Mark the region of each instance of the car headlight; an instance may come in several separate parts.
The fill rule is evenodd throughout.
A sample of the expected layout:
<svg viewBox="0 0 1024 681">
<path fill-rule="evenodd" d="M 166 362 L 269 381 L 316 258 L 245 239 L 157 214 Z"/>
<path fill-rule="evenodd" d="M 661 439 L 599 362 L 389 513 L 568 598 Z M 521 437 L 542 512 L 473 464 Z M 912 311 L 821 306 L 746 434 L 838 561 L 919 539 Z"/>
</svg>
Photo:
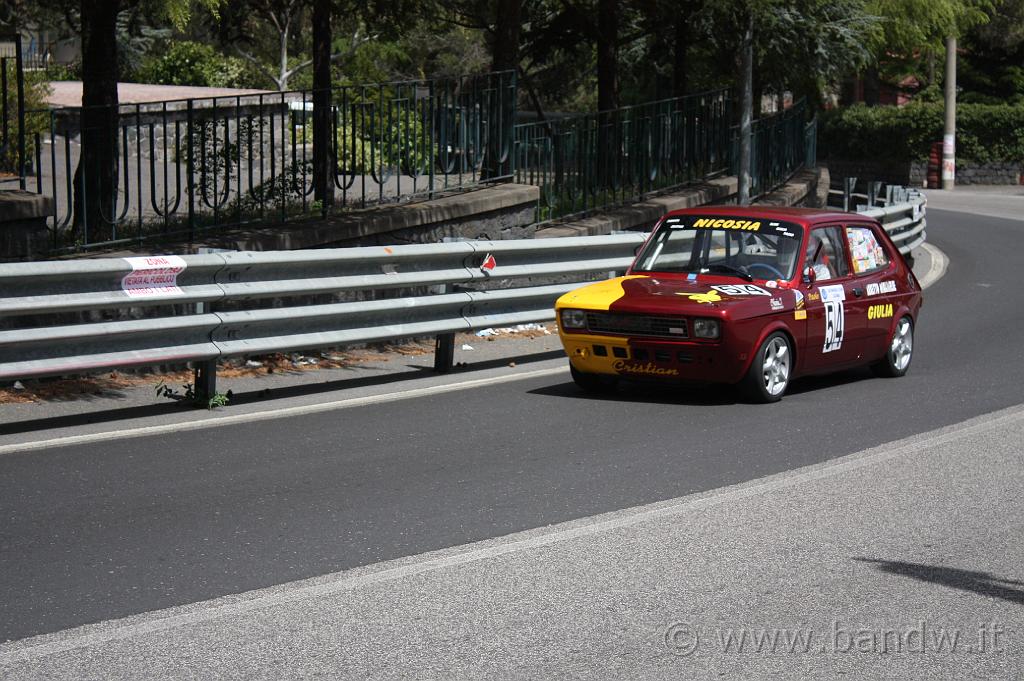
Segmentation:
<svg viewBox="0 0 1024 681">
<path fill-rule="evenodd" d="M 698 338 L 713 339 L 717 339 L 720 334 L 720 325 L 718 319 L 700 318 L 693 321 L 693 335 Z"/>
<path fill-rule="evenodd" d="M 568 329 L 582 329 L 586 327 L 586 315 L 583 310 L 575 309 L 562 309 L 560 315 L 562 327 Z"/>
</svg>

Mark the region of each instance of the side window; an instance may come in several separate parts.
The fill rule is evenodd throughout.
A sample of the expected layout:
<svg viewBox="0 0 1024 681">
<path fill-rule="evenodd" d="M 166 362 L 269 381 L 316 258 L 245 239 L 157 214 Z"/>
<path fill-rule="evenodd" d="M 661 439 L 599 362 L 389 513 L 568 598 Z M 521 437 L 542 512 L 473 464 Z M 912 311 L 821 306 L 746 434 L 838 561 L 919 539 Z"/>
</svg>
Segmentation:
<svg viewBox="0 0 1024 681">
<path fill-rule="evenodd" d="M 854 273 L 858 275 L 870 273 L 889 266 L 889 258 L 872 229 L 868 227 L 848 226 L 845 230 L 852 261 Z"/>
<path fill-rule="evenodd" d="M 848 276 L 849 270 L 843 245 L 844 241 L 839 227 L 815 228 L 811 233 L 806 254 L 805 266 L 813 268 L 816 281 L 824 281 Z"/>
</svg>

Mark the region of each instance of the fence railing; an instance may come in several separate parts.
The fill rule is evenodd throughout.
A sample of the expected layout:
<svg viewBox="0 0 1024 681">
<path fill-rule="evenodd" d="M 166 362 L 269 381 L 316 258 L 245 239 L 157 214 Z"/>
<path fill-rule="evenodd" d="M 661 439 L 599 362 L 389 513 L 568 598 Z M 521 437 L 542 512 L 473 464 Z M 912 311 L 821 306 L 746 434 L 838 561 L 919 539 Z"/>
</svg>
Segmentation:
<svg viewBox="0 0 1024 681">
<path fill-rule="evenodd" d="M 73 249 L 160 237 L 175 237 L 225 227 L 326 215 L 330 207 L 347 208 L 422 198 L 512 177 L 512 129 L 516 94 L 514 72 L 505 72 L 465 78 L 332 88 L 329 144 L 331 201 L 314 200 L 313 155 L 313 90 L 121 105 L 116 113 L 117 140 L 105 138 L 107 128 L 89 121 L 101 121 L 114 113 L 93 108 L 67 108 L 41 112 L 47 120 L 35 137 L 34 177 L 28 179 L 29 189 L 54 197 L 57 210 L 50 223 L 54 250 Z M 81 139 L 92 135 L 94 144 L 116 149 L 113 200 L 76 172 L 81 156 Z"/>
<path fill-rule="evenodd" d="M 724 172 L 728 165 L 730 100 L 726 89 L 631 106 L 600 113 L 515 125 L 514 156 L 516 181 L 541 187 L 541 196 L 537 219 L 543 221 L 580 214 L 607 206 L 642 200 L 649 193 L 679 186 Z"/>
<path fill-rule="evenodd" d="M 762 196 L 784 183 L 794 172 L 802 167 L 813 167 L 816 161 L 816 120 L 807 121 L 807 105 L 805 100 L 800 100 L 788 109 L 753 121 L 752 126 L 751 161 L 750 175 L 751 179 L 750 195 L 752 199 Z M 733 126 L 731 130 L 731 156 L 730 171 L 734 174 L 738 173 L 739 161 L 739 126 Z"/>
<path fill-rule="evenodd" d="M 194 362 L 206 380 L 205 391 L 211 394 L 217 359 L 433 335 L 448 339 L 450 367 L 451 333 L 554 319 L 553 302 L 562 294 L 580 285 L 579 279 L 600 278 L 626 269 L 646 235 L 638 232 L 596 237 L 491 241 L 274 252 L 230 252 L 200 255 L 40 262 L 0 265 L 0 380 L 79 373 L 108 368 Z M 880 220 L 905 255 L 925 238 L 924 200 L 919 192 L 905 189 L 904 202 L 864 211 Z M 371 292 L 384 295 L 371 301 L 351 298 Z M 491 270 L 480 266 L 491 256 L 497 265 Z"/>
<path fill-rule="evenodd" d="M 13 46 L 12 55 L 0 55 L 0 171 L 11 172 L 18 176 L 19 188 L 25 188 L 26 163 L 28 161 L 25 119 L 25 94 L 24 67 L 20 35 L 16 34 L 10 36 L 0 35 L 0 40 L 9 40 Z"/>
</svg>

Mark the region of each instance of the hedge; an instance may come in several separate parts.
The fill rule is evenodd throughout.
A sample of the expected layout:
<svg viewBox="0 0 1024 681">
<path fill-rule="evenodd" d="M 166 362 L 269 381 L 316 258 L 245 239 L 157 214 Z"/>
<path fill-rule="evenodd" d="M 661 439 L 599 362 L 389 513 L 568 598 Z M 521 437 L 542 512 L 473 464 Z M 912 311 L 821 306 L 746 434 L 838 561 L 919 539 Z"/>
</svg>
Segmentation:
<svg viewBox="0 0 1024 681">
<path fill-rule="evenodd" d="M 215 87 L 252 87 L 252 80 L 247 63 L 239 58 L 222 55 L 209 45 L 188 41 L 177 41 L 169 44 L 166 49 L 159 54 L 148 57 L 136 75 L 136 80 L 143 83 Z"/>
<path fill-rule="evenodd" d="M 870 160 L 904 162 L 928 159 L 932 143 L 943 141 L 944 109 L 943 104 L 915 103 L 902 107 L 856 105 L 826 112 L 822 117 L 819 129 L 819 142 L 822 157 L 849 160 Z M 1024 161 L 1024 106 L 973 104 L 960 104 L 957 108 L 957 160 L 983 163 Z"/>
</svg>

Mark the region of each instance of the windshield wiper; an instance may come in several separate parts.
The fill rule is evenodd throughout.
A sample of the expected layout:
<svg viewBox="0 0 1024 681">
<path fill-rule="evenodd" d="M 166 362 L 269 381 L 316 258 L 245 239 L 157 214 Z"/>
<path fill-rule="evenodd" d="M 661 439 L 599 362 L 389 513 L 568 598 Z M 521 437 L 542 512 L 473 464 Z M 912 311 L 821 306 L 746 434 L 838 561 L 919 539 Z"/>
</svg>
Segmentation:
<svg viewBox="0 0 1024 681">
<path fill-rule="evenodd" d="M 725 264 L 711 264 L 706 267 L 707 271 L 716 272 L 731 273 L 749 282 L 753 281 L 753 276 L 746 272 L 736 267 Z"/>
</svg>

